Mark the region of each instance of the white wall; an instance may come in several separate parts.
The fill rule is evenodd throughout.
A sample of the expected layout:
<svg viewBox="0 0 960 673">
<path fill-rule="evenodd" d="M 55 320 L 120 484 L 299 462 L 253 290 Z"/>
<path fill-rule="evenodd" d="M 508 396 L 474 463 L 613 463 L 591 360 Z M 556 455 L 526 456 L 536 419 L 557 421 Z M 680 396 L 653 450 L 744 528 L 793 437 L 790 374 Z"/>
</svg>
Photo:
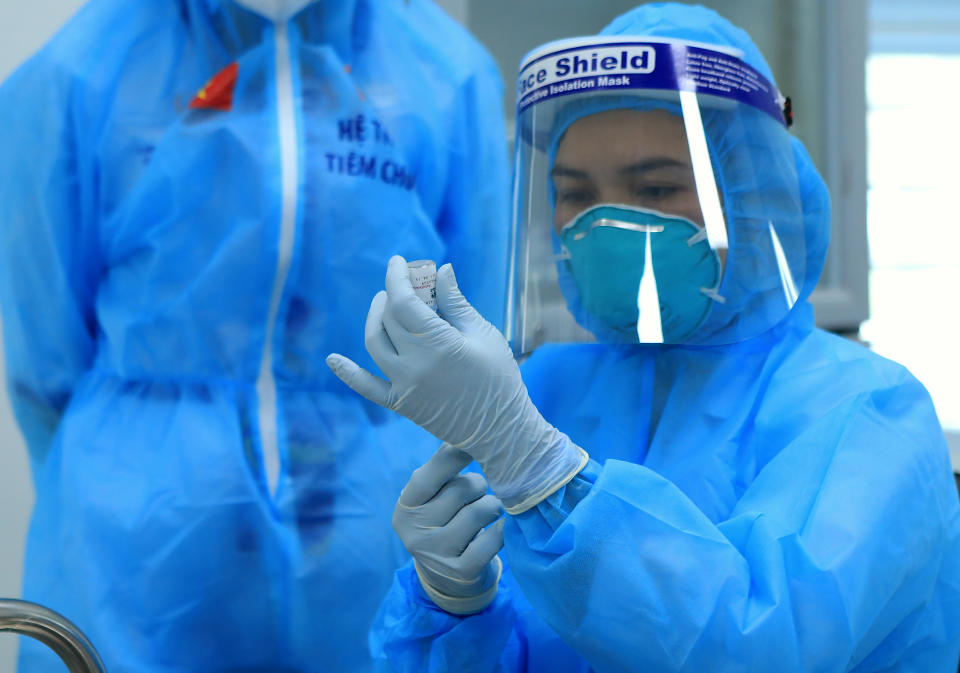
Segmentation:
<svg viewBox="0 0 960 673">
<path fill-rule="evenodd" d="M 23 442 L 12 416 L 5 385 L 0 387 L 0 597 L 16 597 L 20 595 L 24 541 L 29 515 L 33 502 L 33 494 L 26 453 Z M 0 80 L 2 80 L 39 47 L 83 4 L 82 0 L 33 0 L 26 2 L 11 0 L 0 0 Z M 0 673 L 14 673 L 17 637 L 9 634 L 0 634 Z M 5 381 L 3 359 L 0 353 L 0 380 Z"/>
<path fill-rule="evenodd" d="M 0 597 L 18 597 L 20 593 L 24 541 L 30 509 L 33 502 L 33 493 L 24 445 L 12 417 L 5 388 L 0 393 Z M 9 634 L 0 634 L 0 673 L 13 673 L 17 637 Z M 3 362 L 0 358 L 0 376 L 3 376 Z"/>
</svg>

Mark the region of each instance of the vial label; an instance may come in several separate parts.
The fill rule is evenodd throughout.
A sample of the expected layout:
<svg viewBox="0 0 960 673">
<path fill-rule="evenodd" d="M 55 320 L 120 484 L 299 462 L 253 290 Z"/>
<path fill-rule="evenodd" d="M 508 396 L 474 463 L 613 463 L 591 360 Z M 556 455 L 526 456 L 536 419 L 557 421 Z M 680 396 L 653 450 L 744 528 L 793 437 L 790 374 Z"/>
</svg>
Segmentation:
<svg viewBox="0 0 960 673">
<path fill-rule="evenodd" d="M 410 277 L 415 294 L 429 306 L 432 310 L 436 311 L 438 306 L 436 300 L 436 264 L 431 260 L 416 260 L 418 261 L 408 262 Z"/>
</svg>

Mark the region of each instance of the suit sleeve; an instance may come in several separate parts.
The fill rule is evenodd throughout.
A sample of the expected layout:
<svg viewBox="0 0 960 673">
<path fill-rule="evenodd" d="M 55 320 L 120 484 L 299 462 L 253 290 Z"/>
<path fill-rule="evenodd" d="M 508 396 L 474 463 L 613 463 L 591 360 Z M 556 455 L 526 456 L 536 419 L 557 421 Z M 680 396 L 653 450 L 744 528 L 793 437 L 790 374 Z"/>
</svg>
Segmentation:
<svg viewBox="0 0 960 673">
<path fill-rule="evenodd" d="M 917 381 L 905 380 L 888 388 L 854 396 L 793 437 L 756 476 L 725 521 L 710 521 L 678 487 L 642 465 L 610 459 L 602 466 L 592 461 L 573 481 L 538 506 L 507 523 L 505 547 L 516 579 L 538 614 L 597 671 L 665 671 L 738 670 L 819 671 L 882 670 L 913 657 L 924 664 L 919 670 L 954 670 L 960 645 L 960 514 L 950 478 L 943 437 L 929 398 Z"/>
<path fill-rule="evenodd" d="M 35 467 L 45 458 L 62 414 L 82 373 L 88 368 L 93 355 L 95 335 L 93 301 L 99 266 L 94 228 L 82 212 L 83 175 L 71 93 L 73 88 L 70 76 L 47 64 L 42 52 L 27 63 L 0 88 L 0 216 L 0 289 L 7 383 L 16 419 L 25 437 Z"/>
</svg>

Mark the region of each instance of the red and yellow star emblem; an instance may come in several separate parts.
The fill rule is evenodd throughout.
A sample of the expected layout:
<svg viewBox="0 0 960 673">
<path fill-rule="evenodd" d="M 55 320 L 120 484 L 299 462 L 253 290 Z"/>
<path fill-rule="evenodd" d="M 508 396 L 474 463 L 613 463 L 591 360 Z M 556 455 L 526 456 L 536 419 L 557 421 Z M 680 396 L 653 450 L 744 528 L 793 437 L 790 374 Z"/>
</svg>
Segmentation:
<svg viewBox="0 0 960 673">
<path fill-rule="evenodd" d="M 238 65 L 235 61 L 213 76 L 197 94 L 189 105 L 189 109 L 209 109 L 226 111 L 232 108 L 234 91 L 238 74 Z"/>
</svg>

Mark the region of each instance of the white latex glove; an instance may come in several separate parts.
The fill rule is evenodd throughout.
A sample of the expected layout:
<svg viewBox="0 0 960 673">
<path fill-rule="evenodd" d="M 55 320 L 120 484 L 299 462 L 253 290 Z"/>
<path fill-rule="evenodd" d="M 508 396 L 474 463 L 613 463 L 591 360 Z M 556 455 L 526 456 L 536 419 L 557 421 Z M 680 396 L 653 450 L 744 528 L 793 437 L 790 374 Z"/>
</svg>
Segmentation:
<svg viewBox="0 0 960 673">
<path fill-rule="evenodd" d="M 376 377 L 341 355 L 331 353 L 326 362 L 338 377 L 359 394 L 376 403 L 400 413 L 449 444 L 468 453 L 481 465 L 493 490 L 511 515 L 531 508 L 573 478 L 587 462 L 589 456 L 543 418 L 531 402 L 507 342 L 497 330 L 473 309 L 460 292 L 450 264 L 443 265 L 437 272 L 437 299 L 439 316 L 414 294 L 405 260 L 395 255 L 389 262 L 384 291 L 374 297 L 366 320 L 365 337 L 366 349 L 390 381 Z"/>
<path fill-rule="evenodd" d="M 429 597 L 442 609 L 455 614 L 468 614 L 482 611 L 495 597 L 502 566 L 497 554 L 503 544 L 503 520 L 491 525 L 503 512 L 500 500 L 487 493 L 487 484 L 482 475 L 475 473 L 459 474 L 472 460 L 468 454 L 444 444 L 428 462 L 414 472 L 400 496 L 393 514 L 393 527 L 412 557 L 422 586 Z"/>
</svg>

